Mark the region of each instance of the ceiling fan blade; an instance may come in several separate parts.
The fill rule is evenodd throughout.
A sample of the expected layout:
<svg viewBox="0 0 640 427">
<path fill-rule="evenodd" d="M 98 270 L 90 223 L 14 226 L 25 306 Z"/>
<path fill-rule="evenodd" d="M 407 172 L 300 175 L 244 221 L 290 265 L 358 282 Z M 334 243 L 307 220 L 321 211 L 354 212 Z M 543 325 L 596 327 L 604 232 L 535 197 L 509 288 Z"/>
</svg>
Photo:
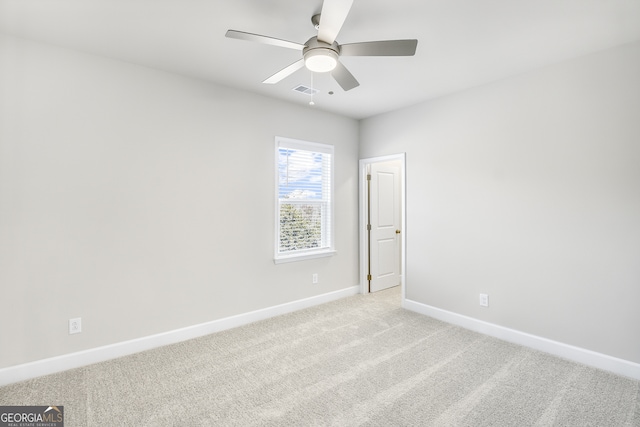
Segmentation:
<svg viewBox="0 0 640 427">
<path fill-rule="evenodd" d="M 415 54 L 418 40 L 413 39 L 409 39 L 407 40 L 393 40 L 365 42 L 341 45 L 340 48 L 340 54 L 343 56 L 412 56 Z"/>
<path fill-rule="evenodd" d="M 340 31 L 353 3 L 353 0 L 325 0 L 322 8 L 317 39 L 332 45 Z"/>
<path fill-rule="evenodd" d="M 301 51 L 304 49 L 305 45 L 297 43 L 265 36 L 233 30 L 228 30 L 225 35 L 227 38 L 231 38 L 250 41 L 282 47 Z"/>
<path fill-rule="evenodd" d="M 338 61 L 335 69 L 331 72 L 332 76 L 343 89 L 345 92 L 359 86 L 359 82 L 355 78 L 342 63 Z"/>
<path fill-rule="evenodd" d="M 304 67 L 304 59 L 301 59 L 279 71 L 273 75 L 262 82 L 268 84 L 273 84 L 277 83 L 292 74 L 296 71 L 303 67 Z"/>
</svg>

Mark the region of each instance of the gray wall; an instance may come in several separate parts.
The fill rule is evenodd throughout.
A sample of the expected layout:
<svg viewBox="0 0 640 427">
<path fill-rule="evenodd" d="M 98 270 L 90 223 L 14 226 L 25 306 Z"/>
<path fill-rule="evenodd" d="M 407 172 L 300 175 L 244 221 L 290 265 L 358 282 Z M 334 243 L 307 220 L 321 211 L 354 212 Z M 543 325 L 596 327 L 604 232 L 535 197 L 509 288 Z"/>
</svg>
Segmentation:
<svg viewBox="0 0 640 427">
<path fill-rule="evenodd" d="M 640 363 L 640 43 L 636 43 L 555 65 L 537 71 L 366 120 L 361 123 L 360 154 L 361 158 L 407 152 L 407 298 L 427 305 L 623 359 Z M 478 296 L 480 292 L 490 294 L 490 308 L 479 307 Z"/>
<path fill-rule="evenodd" d="M 357 185 L 358 123 L 354 120 L 124 63 L 0 36 L 0 347 L 0 368 L 168 331 L 358 285 Z M 274 216 L 274 139 L 276 135 L 336 145 L 336 253 L 333 257 L 279 265 L 273 264 Z M 73 317 L 83 318 L 83 334 L 69 336 L 66 322 Z M 319 273 L 320 284 L 311 285 L 312 273 Z"/>
</svg>

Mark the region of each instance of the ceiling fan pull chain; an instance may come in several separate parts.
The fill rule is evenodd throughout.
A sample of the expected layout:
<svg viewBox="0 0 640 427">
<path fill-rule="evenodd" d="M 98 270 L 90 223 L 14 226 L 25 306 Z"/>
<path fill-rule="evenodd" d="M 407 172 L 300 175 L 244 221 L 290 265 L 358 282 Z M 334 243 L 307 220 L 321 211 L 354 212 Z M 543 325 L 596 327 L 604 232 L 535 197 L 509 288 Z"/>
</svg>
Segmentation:
<svg viewBox="0 0 640 427">
<path fill-rule="evenodd" d="M 314 91 L 313 80 L 314 73 L 311 71 L 310 70 L 311 80 L 311 85 L 310 83 L 311 91 L 311 100 L 309 103 L 310 106 L 314 106 L 315 104 L 313 99 L 315 90 Z"/>
</svg>

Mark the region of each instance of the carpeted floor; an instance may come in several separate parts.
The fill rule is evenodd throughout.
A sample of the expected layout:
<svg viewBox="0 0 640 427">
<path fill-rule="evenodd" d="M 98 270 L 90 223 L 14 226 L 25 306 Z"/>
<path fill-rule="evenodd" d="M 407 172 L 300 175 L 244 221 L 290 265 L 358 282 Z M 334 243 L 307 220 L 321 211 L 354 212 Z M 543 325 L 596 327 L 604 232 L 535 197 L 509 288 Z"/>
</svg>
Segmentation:
<svg viewBox="0 0 640 427">
<path fill-rule="evenodd" d="M 567 361 L 456 327 L 400 308 L 399 288 L 368 295 L 359 295 L 202 338 L 0 388 L 0 405 L 64 405 L 66 426 L 485 426 L 640 426 L 640 382 Z"/>
</svg>

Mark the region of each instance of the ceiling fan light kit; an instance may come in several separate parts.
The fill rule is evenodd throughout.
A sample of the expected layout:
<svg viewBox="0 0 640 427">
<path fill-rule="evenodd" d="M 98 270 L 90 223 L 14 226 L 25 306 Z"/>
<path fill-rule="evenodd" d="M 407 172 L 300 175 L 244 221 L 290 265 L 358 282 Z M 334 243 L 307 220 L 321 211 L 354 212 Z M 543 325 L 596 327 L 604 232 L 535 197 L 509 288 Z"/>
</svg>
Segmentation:
<svg viewBox="0 0 640 427">
<path fill-rule="evenodd" d="M 331 71 L 335 69 L 337 65 L 339 54 L 339 47 L 335 42 L 331 45 L 324 43 L 318 41 L 316 37 L 314 37 L 307 42 L 303 51 L 304 64 L 309 71 L 322 73 Z"/>
<path fill-rule="evenodd" d="M 414 56 L 417 45 L 417 40 L 391 40 L 355 43 L 341 46 L 336 42 L 336 38 L 351 8 L 353 0 L 325 0 L 320 14 L 313 15 L 311 21 L 314 26 L 318 31 L 318 35 L 309 39 L 304 45 L 271 37 L 232 30 L 227 30 L 226 37 L 262 43 L 302 51 L 302 58 L 279 71 L 263 81 L 263 83 L 273 84 L 282 80 L 304 66 L 311 71 L 321 73 L 331 72 L 332 76 L 345 92 L 360 85 L 355 78 L 339 60 L 340 55 L 349 56 Z"/>
<path fill-rule="evenodd" d="M 322 50 L 314 50 L 309 52 L 304 56 L 305 64 L 306 68 L 313 72 L 322 73 L 331 71 L 336 68 L 337 62 L 337 55 L 329 50 L 324 51 Z"/>
</svg>

